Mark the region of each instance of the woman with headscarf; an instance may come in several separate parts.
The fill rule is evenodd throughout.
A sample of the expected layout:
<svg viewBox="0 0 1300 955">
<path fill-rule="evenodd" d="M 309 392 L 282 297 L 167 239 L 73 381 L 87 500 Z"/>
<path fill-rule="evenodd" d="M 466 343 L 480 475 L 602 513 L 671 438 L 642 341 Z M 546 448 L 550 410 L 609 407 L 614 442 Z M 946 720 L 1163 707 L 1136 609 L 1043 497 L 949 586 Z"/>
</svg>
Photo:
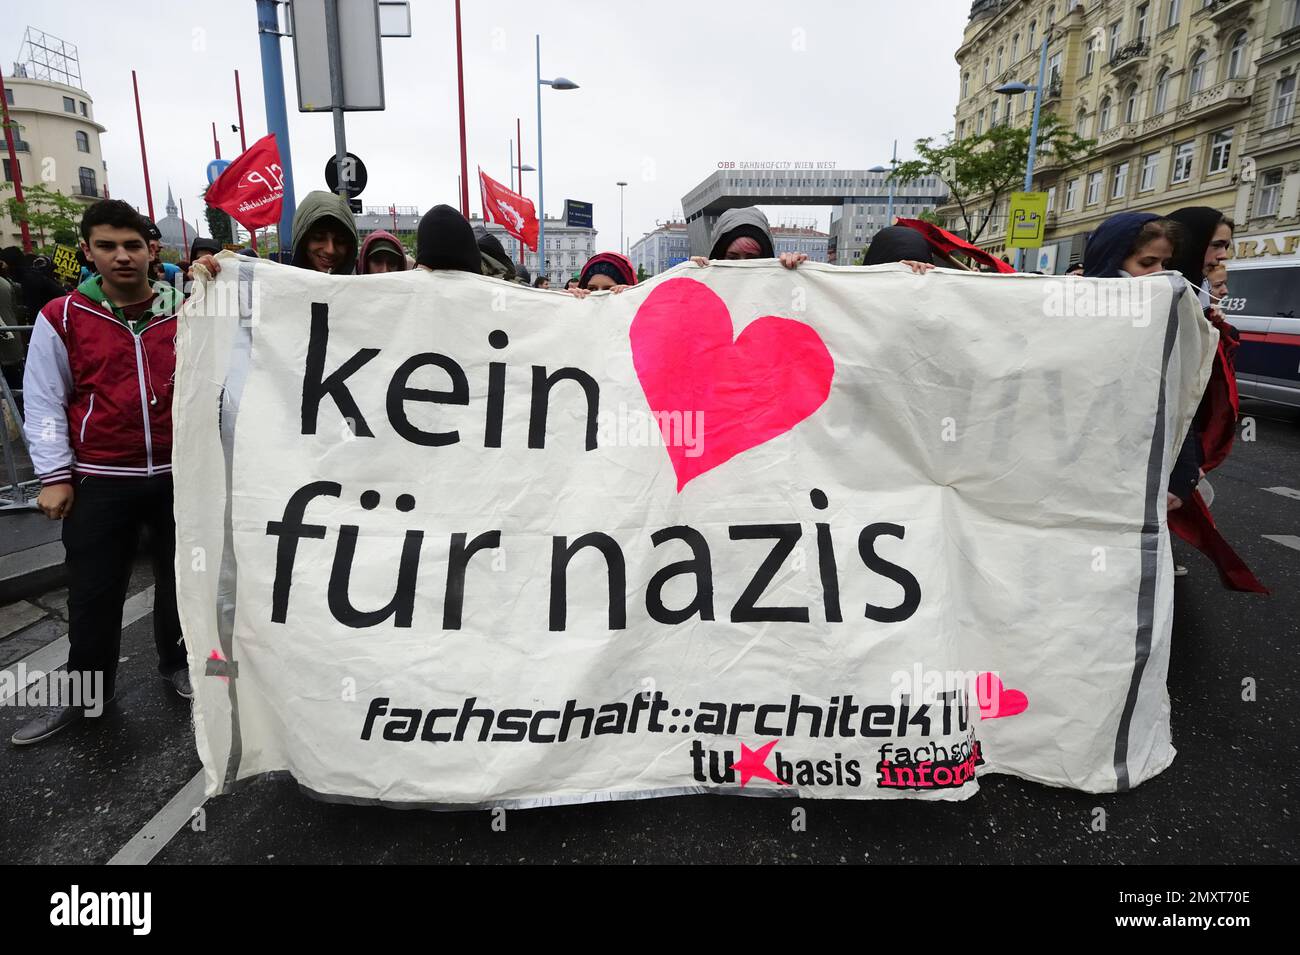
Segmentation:
<svg viewBox="0 0 1300 955">
<path fill-rule="evenodd" d="M 1238 408 L 1234 356 L 1240 338 L 1235 328 L 1224 320 L 1218 308 L 1211 307 L 1205 281 L 1207 270 L 1229 259 L 1234 222 L 1212 207 L 1184 207 L 1167 217 L 1183 226 L 1182 250 L 1174 258 L 1174 266 L 1198 293 L 1207 318 L 1219 332 L 1219 340 L 1209 382 L 1197 410 L 1188 437 L 1191 447 L 1179 454 L 1180 462 L 1194 456 L 1198 464 L 1197 477 L 1202 477 L 1226 459 L 1235 436 Z M 1194 480 L 1183 501 L 1187 506 L 1169 512 L 1169 528 L 1208 556 L 1215 564 L 1224 587 L 1236 590 L 1269 593 L 1219 532 Z M 1171 492 L 1177 494 L 1171 481 Z"/>
<path fill-rule="evenodd" d="M 636 272 L 629 260 L 619 253 L 603 252 L 592 256 L 585 264 L 580 274 L 578 288 L 568 291 L 576 296 L 581 298 L 594 291 L 611 291 L 616 294 L 627 288 L 637 284 Z"/>
<path fill-rule="evenodd" d="M 1102 222 L 1089 238 L 1083 261 L 1083 276 L 1105 278 L 1138 277 L 1169 269 L 1179 253 L 1181 228 L 1174 222 L 1151 213 L 1124 212 L 1112 216 Z"/>
</svg>

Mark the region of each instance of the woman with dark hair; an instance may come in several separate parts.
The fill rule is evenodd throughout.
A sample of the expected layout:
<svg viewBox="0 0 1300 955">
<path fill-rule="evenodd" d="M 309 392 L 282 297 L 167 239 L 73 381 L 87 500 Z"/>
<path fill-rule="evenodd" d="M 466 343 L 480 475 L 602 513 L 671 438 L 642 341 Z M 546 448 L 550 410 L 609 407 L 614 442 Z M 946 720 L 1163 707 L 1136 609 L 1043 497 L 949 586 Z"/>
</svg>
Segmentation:
<svg viewBox="0 0 1300 955">
<path fill-rule="evenodd" d="M 1190 486 L 1176 489 L 1172 476 L 1170 489 L 1186 506 L 1170 511 L 1169 528 L 1207 555 L 1215 564 L 1225 588 L 1260 593 L 1269 593 L 1219 532 L 1202 496 L 1195 488 L 1197 481 L 1228 457 L 1235 436 L 1238 408 L 1234 356 L 1240 338 L 1236 329 L 1224 320 L 1218 308 L 1211 306 L 1206 279 L 1207 271 L 1229 259 L 1234 222 L 1212 207 L 1187 207 L 1174 211 L 1168 218 L 1182 225 L 1184 241 L 1173 265 L 1198 293 L 1207 319 L 1219 330 L 1219 340 L 1209 382 L 1200 402 L 1176 469 L 1186 471 L 1186 460 L 1193 459 L 1198 466 Z"/>
<path fill-rule="evenodd" d="M 1089 238 L 1083 261 L 1083 276 L 1100 278 L 1137 277 L 1167 270 L 1179 254 L 1180 225 L 1151 213 L 1124 212 L 1110 217 L 1101 223 Z"/>
</svg>

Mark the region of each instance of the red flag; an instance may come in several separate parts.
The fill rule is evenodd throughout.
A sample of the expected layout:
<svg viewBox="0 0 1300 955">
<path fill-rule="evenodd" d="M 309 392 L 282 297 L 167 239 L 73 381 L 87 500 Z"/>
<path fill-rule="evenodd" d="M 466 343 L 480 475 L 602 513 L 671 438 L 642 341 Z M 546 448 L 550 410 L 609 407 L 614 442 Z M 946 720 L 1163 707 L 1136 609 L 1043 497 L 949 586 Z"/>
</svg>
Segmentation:
<svg viewBox="0 0 1300 955">
<path fill-rule="evenodd" d="M 531 201 L 485 175 L 480 168 L 481 199 L 485 222 L 501 225 L 507 233 L 522 241 L 530 249 L 536 251 L 539 227 L 534 206 Z"/>
<path fill-rule="evenodd" d="M 210 186 L 205 196 L 207 204 L 226 212 L 250 232 L 257 228 L 277 223 L 280 219 L 283 196 L 283 173 L 274 134 L 270 134 L 257 141 L 228 167 Z"/>
<path fill-rule="evenodd" d="M 895 224 L 913 229 L 921 232 L 933 247 L 943 253 L 961 252 L 1001 273 L 1011 273 L 1015 271 L 1013 267 L 987 252 L 933 224 L 922 220 L 897 218 Z"/>
</svg>

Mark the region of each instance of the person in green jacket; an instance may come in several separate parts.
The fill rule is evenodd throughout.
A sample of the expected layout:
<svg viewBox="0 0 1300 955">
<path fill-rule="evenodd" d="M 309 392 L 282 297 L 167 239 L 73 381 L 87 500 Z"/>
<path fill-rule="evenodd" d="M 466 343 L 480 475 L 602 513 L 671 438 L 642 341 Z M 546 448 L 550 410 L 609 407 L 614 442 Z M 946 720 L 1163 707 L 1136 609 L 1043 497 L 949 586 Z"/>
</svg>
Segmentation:
<svg viewBox="0 0 1300 955">
<path fill-rule="evenodd" d="M 353 274 L 358 257 L 359 233 L 346 199 L 334 193 L 318 190 L 307 194 L 297 206 L 291 230 L 292 254 L 291 262 L 293 266 L 331 274 Z M 191 266 L 202 265 L 211 275 L 219 274 L 220 268 L 212 254 L 205 254 L 195 260 Z"/>
</svg>

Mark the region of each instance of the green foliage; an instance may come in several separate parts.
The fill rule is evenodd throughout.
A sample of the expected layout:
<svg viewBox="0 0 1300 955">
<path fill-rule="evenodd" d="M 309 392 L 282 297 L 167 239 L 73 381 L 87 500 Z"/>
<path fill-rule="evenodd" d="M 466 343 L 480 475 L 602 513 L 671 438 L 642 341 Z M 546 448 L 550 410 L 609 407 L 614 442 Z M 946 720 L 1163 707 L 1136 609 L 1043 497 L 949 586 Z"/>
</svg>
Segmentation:
<svg viewBox="0 0 1300 955">
<path fill-rule="evenodd" d="M 643 265 L 639 265 L 637 272 L 637 279 L 638 283 L 645 281 L 650 275 L 646 270 Z"/>
<path fill-rule="evenodd" d="M 1005 196 L 1022 188 L 1029 151 L 1030 128 L 1026 126 L 999 124 L 982 133 L 954 141 L 950 132 L 942 144 L 928 137 L 917 141 L 914 147 L 919 158 L 899 163 L 891 176 L 901 181 L 936 175 L 946 183 L 952 200 L 958 207 L 970 241 L 976 241 L 989 225 L 993 211 Z M 1096 142 L 1079 137 L 1055 113 L 1045 113 L 1040 119 L 1038 137 L 1038 163 L 1047 158 L 1067 166 L 1083 158 Z M 975 215 L 982 210 L 979 229 L 974 228 Z"/>
<path fill-rule="evenodd" d="M 56 244 L 75 245 L 79 238 L 78 229 L 85 204 L 54 189 L 47 188 L 42 182 L 24 186 L 24 198 L 22 202 L 12 195 L 4 200 L 6 215 L 16 224 L 26 221 L 38 246 L 37 252 L 48 254 Z M 3 189 L 13 189 L 12 184 L 4 183 Z"/>
<path fill-rule="evenodd" d="M 230 218 L 227 213 L 205 203 L 205 216 L 210 236 L 223 245 L 233 244 L 232 228 Z M 203 193 L 206 197 L 206 187 Z"/>
</svg>

